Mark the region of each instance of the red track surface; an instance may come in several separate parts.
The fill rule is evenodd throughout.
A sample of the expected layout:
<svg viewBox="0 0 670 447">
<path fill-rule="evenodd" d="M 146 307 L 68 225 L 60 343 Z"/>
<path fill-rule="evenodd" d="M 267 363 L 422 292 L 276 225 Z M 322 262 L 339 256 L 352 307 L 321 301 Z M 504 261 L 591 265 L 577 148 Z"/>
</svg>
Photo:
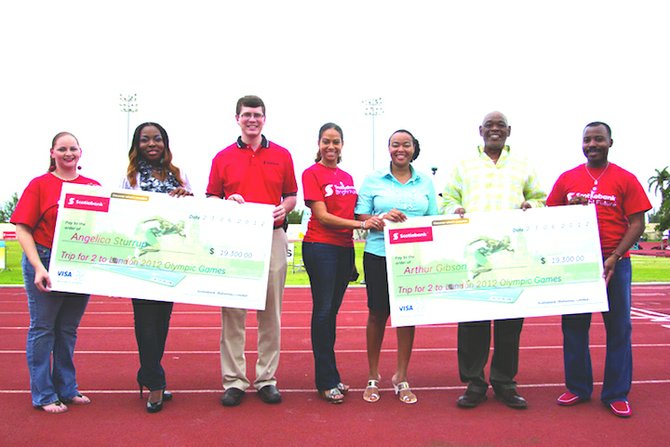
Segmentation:
<svg viewBox="0 0 670 447">
<path fill-rule="evenodd" d="M 629 254 L 636 255 L 650 256 L 661 257 L 670 257 L 670 249 L 667 249 L 667 243 L 664 244 L 664 249 L 661 249 L 661 242 L 640 242 L 638 250 L 631 250 Z"/>
<path fill-rule="evenodd" d="M 360 445 L 411 446 L 670 445 L 670 285 L 634 286 L 633 297 L 634 383 L 630 398 L 634 414 L 631 419 L 617 419 L 598 400 L 600 385 L 596 386 L 593 401 L 570 408 L 558 407 L 554 400 L 563 391 L 562 342 L 559 317 L 526 319 L 522 336 L 519 389 L 531 405 L 525 412 L 508 408 L 492 398 L 474 410 L 460 410 L 454 405 L 463 388 L 456 370 L 456 325 L 418 327 L 409 380 L 420 401 L 414 405 L 401 404 L 390 390 L 390 378 L 394 370 L 395 330 L 388 330 L 382 360 L 382 399 L 376 404 L 365 403 L 360 396 L 368 375 L 365 348 L 365 323 L 367 315 L 364 289 L 349 289 L 340 313 L 337 346 L 339 368 L 344 380 L 353 386 L 343 405 L 335 406 L 320 400 L 314 390 L 309 327 L 311 304 L 309 289 L 287 289 L 283 307 L 282 356 L 278 378 L 285 402 L 276 406 L 265 405 L 250 391 L 240 407 L 226 409 L 219 404 L 221 385 L 218 347 L 221 322 L 217 308 L 176 304 L 164 362 L 174 399 L 160 413 L 151 415 L 144 412 L 144 401 L 139 400 L 134 379 L 138 361 L 132 326 L 132 308 L 128 300 L 93 296 L 80 327 L 76 356 L 79 386 L 94 402 L 87 407 L 75 407 L 64 415 L 48 415 L 30 406 L 24 342 L 29 318 L 22 288 L 0 288 L 0 446 L 67 445 L 245 445 L 355 446 Z M 601 382 L 604 357 L 604 330 L 601 317 L 595 316 L 590 330 L 595 380 Z M 252 372 L 255 359 L 255 316 L 250 312 L 247 348 L 248 369 Z"/>
</svg>

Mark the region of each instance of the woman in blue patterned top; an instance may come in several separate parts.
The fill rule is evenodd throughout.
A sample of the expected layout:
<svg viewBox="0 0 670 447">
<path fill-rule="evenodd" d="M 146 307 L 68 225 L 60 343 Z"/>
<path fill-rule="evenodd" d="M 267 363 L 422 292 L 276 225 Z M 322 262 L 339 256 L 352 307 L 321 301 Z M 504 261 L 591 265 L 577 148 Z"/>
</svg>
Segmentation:
<svg viewBox="0 0 670 447">
<path fill-rule="evenodd" d="M 147 122 L 140 125 L 135 130 L 129 154 L 129 164 L 126 176 L 122 183 L 121 188 L 169 194 L 174 197 L 192 196 L 191 187 L 185 174 L 178 168 L 172 164 L 172 156 L 167 133 L 163 127 L 156 123 Z M 133 299 L 135 330 L 140 362 L 137 378 L 141 398 L 143 387 L 149 388 L 149 396 L 146 409 L 150 414 L 162 410 L 163 402 L 171 399 L 172 395 L 165 390 L 166 384 L 165 373 L 161 364 L 168 332 L 173 303 L 149 300 Z M 142 256 L 151 250 L 144 250 L 137 256 Z"/>
<path fill-rule="evenodd" d="M 398 130 L 391 135 L 388 146 L 391 159 L 389 167 L 373 173 L 366 178 L 361 186 L 355 212 L 360 220 L 376 216 L 395 222 L 403 222 L 409 217 L 438 214 L 434 187 L 430 177 L 414 170 L 410 163 L 418 157 L 420 150 L 419 143 L 408 130 Z M 380 399 L 379 382 L 381 377 L 379 373 L 379 358 L 386 325 L 390 311 L 383 231 L 370 231 L 366 241 L 364 256 L 364 270 L 368 301 L 369 314 L 366 331 L 369 378 L 363 397 L 368 402 L 376 402 Z M 397 327 L 397 368 L 392 380 L 395 392 L 402 403 L 417 403 L 417 397 L 411 390 L 407 381 L 407 372 L 413 344 L 415 327 Z"/>
</svg>

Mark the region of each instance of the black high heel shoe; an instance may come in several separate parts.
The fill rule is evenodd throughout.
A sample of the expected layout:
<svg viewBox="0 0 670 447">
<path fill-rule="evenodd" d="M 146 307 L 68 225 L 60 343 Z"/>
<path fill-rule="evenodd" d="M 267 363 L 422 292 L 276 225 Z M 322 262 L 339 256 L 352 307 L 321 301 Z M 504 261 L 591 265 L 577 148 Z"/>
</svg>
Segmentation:
<svg viewBox="0 0 670 447">
<path fill-rule="evenodd" d="M 172 395 L 169 391 L 165 391 L 164 388 L 161 392 L 161 398 L 156 402 L 152 402 L 148 399 L 146 408 L 148 413 L 156 413 L 162 410 L 164 402 L 172 400 Z"/>
<path fill-rule="evenodd" d="M 156 413 L 162 410 L 163 404 L 164 402 L 172 400 L 173 394 L 163 389 L 161 394 L 161 398 L 156 402 L 152 402 L 148 399 L 146 408 L 148 413 Z M 144 386 L 141 384 L 139 384 L 140 392 L 140 398 L 144 397 L 143 396 L 143 390 Z M 151 391 L 148 387 L 146 388 Z"/>
</svg>

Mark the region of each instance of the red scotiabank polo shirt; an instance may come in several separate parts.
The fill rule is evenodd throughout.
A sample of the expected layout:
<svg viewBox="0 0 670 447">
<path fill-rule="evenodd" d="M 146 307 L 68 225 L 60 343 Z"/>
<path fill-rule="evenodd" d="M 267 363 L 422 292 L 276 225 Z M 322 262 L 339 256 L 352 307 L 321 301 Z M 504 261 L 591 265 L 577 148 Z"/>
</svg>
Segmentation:
<svg viewBox="0 0 670 447">
<path fill-rule="evenodd" d="M 268 140 L 263 135 L 261 145 L 255 152 L 239 138 L 237 142 L 220 151 L 213 159 L 206 194 L 226 198 L 233 194 L 240 194 L 246 202 L 279 205 L 283 197 L 297 195 L 297 185 L 292 158 L 288 150 Z"/>
<path fill-rule="evenodd" d="M 79 175 L 75 180 L 64 181 L 48 172 L 32 180 L 23 193 L 9 221 L 14 224 L 24 224 L 31 228 L 35 242 L 48 248 L 52 248 L 57 217 L 59 199 L 61 195 L 62 185 L 66 183 L 72 183 L 88 185 L 99 185 L 98 181 Z"/>
</svg>

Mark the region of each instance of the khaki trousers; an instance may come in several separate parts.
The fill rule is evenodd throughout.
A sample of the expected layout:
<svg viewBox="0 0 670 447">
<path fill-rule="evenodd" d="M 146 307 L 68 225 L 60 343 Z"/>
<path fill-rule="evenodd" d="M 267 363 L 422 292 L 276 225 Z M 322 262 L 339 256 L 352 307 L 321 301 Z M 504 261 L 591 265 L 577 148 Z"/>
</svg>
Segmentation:
<svg viewBox="0 0 670 447">
<path fill-rule="evenodd" d="M 276 385 L 275 373 L 278 367 L 280 354 L 281 316 L 281 307 L 287 271 L 287 236 L 283 228 L 273 230 L 271 258 L 270 262 L 265 310 L 257 312 L 258 338 L 257 346 L 258 354 L 254 387 L 259 389 L 267 385 Z M 250 386 L 250 382 L 246 375 L 246 360 L 244 351 L 246 340 L 246 309 L 229 308 L 221 308 L 222 322 L 221 327 L 220 354 L 223 388 L 227 389 L 233 387 L 244 391 Z"/>
</svg>

